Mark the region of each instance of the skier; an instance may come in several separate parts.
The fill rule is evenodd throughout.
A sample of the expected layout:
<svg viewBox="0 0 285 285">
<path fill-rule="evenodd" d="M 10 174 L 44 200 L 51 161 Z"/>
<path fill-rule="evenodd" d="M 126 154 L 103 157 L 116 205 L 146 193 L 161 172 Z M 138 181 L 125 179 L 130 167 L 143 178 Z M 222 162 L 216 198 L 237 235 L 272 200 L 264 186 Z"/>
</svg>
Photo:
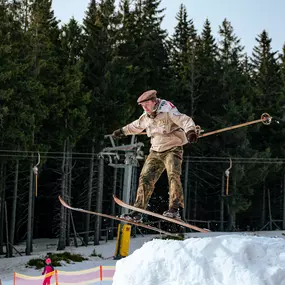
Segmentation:
<svg viewBox="0 0 285 285">
<path fill-rule="evenodd" d="M 46 276 L 43 282 L 43 285 L 50 285 L 50 281 L 52 276 L 52 274 L 48 274 L 54 271 L 54 269 L 51 263 L 51 260 L 48 256 L 45 261 L 46 264 L 42 273 L 42 275 L 47 274 L 49 275 L 47 276 Z"/>
<path fill-rule="evenodd" d="M 157 90 L 150 90 L 145 92 L 138 98 L 137 103 L 143 108 L 144 112 L 138 119 L 127 125 L 119 129 L 114 131 L 112 135 L 116 138 L 121 138 L 128 135 L 138 134 L 146 130 L 147 136 L 151 138 L 151 145 L 150 152 L 145 162 L 140 175 L 136 198 L 134 205 L 136 207 L 146 209 L 149 200 L 154 190 L 155 184 L 166 168 L 169 184 L 169 209 L 162 214 L 165 216 L 177 219 L 182 219 L 178 211 L 184 209 L 184 200 L 181 179 L 181 168 L 183 156 L 183 147 L 187 142 L 192 143 L 196 142 L 198 138 L 195 124 L 191 117 L 181 113 L 178 110 L 172 103 L 166 100 L 157 98 Z M 140 221 L 142 217 L 141 213 L 133 211 L 123 217 L 136 221 Z"/>
</svg>

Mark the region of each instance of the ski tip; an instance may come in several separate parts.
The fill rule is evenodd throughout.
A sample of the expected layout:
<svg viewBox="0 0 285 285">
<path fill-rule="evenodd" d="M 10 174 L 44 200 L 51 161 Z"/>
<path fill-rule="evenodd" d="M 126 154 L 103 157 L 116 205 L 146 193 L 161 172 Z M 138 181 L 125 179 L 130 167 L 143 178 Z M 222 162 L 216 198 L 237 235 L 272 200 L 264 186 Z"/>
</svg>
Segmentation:
<svg viewBox="0 0 285 285">
<path fill-rule="evenodd" d="M 66 202 L 64 201 L 60 195 L 59 194 L 58 198 L 60 202 L 63 206 L 66 206 Z"/>
</svg>

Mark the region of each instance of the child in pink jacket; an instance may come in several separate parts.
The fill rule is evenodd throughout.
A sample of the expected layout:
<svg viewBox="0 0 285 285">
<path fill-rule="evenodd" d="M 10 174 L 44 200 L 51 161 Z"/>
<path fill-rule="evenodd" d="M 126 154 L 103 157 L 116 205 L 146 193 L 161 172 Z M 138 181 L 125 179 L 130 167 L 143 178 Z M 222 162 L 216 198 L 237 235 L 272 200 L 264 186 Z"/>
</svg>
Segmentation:
<svg viewBox="0 0 285 285">
<path fill-rule="evenodd" d="M 51 259 L 50 258 L 46 258 L 45 262 L 46 264 L 42 273 L 42 275 L 47 274 L 54 271 L 54 269 L 51 263 Z M 43 285 L 50 285 L 50 280 L 52 276 L 53 275 L 49 275 L 47 278 L 46 276 L 43 282 Z"/>
</svg>

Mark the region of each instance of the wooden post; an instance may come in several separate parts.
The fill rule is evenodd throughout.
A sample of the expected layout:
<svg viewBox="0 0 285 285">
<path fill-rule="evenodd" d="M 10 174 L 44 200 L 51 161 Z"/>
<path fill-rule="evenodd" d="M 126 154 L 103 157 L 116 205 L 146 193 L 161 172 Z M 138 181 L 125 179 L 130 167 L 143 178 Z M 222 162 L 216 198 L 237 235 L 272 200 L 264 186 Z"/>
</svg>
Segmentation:
<svg viewBox="0 0 285 285">
<path fill-rule="evenodd" d="M 104 280 L 103 279 L 103 269 L 101 264 L 100 266 L 100 281 Z"/>
<path fill-rule="evenodd" d="M 56 285 L 59 285 L 58 280 L 58 271 L 56 269 L 55 272 Z"/>
</svg>

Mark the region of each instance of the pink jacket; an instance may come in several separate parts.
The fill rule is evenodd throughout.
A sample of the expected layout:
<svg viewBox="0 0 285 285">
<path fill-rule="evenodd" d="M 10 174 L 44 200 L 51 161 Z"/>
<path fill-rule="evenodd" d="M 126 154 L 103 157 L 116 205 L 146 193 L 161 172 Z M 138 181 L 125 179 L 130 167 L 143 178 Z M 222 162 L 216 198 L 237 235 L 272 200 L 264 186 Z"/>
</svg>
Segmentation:
<svg viewBox="0 0 285 285">
<path fill-rule="evenodd" d="M 158 152 L 162 152 L 176 146 L 181 146 L 187 143 L 186 133 L 190 130 L 195 130 L 195 124 L 191 117 L 188 116 L 179 112 L 177 108 L 170 102 L 163 99 L 159 99 L 159 105 L 157 109 L 157 114 L 155 118 L 150 118 L 146 112 L 141 115 L 139 119 L 136 120 L 122 128 L 125 135 L 138 134 L 146 130 L 147 136 L 151 138 L 151 149 Z"/>
<path fill-rule="evenodd" d="M 42 275 L 47 274 L 53 271 L 54 271 L 54 269 L 52 265 L 51 264 L 47 264 L 49 265 L 46 265 L 42 273 Z"/>
</svg>

